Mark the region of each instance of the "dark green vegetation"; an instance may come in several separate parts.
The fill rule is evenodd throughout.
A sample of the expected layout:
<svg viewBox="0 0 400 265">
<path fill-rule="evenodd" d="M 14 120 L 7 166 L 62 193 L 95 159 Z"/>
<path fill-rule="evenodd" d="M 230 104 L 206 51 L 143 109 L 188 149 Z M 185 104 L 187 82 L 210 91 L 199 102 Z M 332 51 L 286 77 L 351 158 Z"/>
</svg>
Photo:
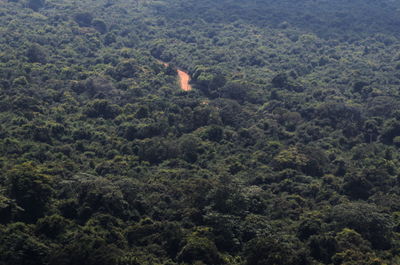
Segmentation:
<svg viewBox="0 0 400 265">
<path fill-rule="evenodd" d="M 400 264 L 400 151 L 400 5 L 395 1 L 351 0 L 312 1 L 166 0 L 157 1 L 93 0 L 0 0 L 0 265 L 7 265 L 115 265 L 191 264 L 282 265 L 330 264 L 363 265 Z M 184 92 L 179 89 L 173 64 L 188 71 L 192 75 L 193 92 Z M 164 67 L 158 60 L 170 63 L 170 67 Z"/>
</svg>

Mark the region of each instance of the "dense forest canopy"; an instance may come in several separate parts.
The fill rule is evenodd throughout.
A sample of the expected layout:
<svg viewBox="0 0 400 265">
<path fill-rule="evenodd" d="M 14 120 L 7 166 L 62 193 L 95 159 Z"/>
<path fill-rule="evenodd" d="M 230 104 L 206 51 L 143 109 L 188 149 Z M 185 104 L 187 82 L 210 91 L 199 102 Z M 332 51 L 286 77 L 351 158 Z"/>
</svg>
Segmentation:
<svg viewBox="0 0 400 265">
<path fill-rule="evenodd" d="M 400 149 L 400 2 L 392 0 L 217 0 L 0 0 L 0 265 L 152 265 L 156 264 L 261 265 L 313 265 L 324 264 L 367 265 L 400 264 Z M 192 90 L 182 91 L 176 69 L 189 73 Z"/>
</svg>

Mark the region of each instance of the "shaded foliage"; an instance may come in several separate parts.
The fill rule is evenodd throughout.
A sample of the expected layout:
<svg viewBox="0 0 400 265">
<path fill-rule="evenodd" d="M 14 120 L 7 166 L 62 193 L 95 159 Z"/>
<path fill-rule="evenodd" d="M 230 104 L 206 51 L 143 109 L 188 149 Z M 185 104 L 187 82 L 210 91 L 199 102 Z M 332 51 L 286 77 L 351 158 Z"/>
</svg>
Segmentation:
<svg viewBox="0 0 400 265">
<path fill-rule="evenodd" d="M 375 264 L 400 264 L 399 246 L 400 216 L 399 165 L 400 127 L 400 73 L 398 1 L 341 1 L 204 0 L 136 1 L 60 1 L 20 0 L 0 3 L 0 264 L 130 264 L 297 264 Z M 177 69 L 185 70 L 191 77 L 192 91 L 180 91 Z"/>
</svg>

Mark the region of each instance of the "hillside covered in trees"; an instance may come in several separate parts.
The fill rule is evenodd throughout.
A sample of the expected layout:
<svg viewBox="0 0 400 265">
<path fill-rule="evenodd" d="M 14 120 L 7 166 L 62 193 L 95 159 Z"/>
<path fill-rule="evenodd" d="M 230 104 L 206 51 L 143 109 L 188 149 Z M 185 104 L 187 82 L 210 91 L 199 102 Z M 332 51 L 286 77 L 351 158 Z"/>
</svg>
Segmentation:
<svg viewBox="0 0 400 265">
<path fill-rule="evenodd" d="M 400 2 L 388 0 L 213 0 L 0 0 L 0 265 L 341 265 L 369 265 L 400 264 Z M 184 91 L 180 88 L 177 68 L 190 73 L 192 90 Z"/>
</svg>

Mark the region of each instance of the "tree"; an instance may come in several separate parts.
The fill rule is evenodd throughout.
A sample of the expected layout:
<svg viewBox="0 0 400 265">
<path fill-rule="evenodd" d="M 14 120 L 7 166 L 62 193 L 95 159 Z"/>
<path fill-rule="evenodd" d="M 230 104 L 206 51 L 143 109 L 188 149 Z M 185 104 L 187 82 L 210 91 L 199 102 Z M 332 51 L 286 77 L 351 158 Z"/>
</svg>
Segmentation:
<svg viewBox="0 0 400 265">
<path fill-rule="evenodd" d="M 321 229 L 321 221 L 313 218 L 314 219 L 307 219 L 302 221 L 299 226 L 298 231 L 298 237 L 302 240 L 307 240 L 309 237 L 319 233 Z"/>
<path fill-rule="evenodd" d="M 359 105 L 352 105 L 341 103 L 332 102 L 328 102 L 320 105 L 317 110 L 317 116 L 321 119 L 327 119 L 329 125 L 335 128 L 341 128 L 345 132 L 346 128 L 350 126 L 354 126 L 361 127 L 362 123 L 364 119 Z"/>
<path fill-rule="evenodd" d="M 96 29 L 96 30 L 102 34 L 103 34 L 107 33 L 108 29 L 106 24 L 103 20 L 95 19 L 91 22 L 91 26 Z"/>
<path fill-rule="evenodd" d="M 271 81 L 272 85 L 275 87 L 279 88 L 283 88 L 287 87 L 289 83 L 288 79 L 288 75 L 285 73 L 278 73 Z"/>
<path fill-rule="evenodd" d="M 250 241 L 246 244 L 245 251 L 246 265 L 264 265 L 268 264 L 285 265 L 304 265 L 309 264 L 305 258 L 304 253 L 295 249 L 290 247 L 286 242 L 283 242 L 276 238 L 270 237 L 263 237 L 261 238 L 256 238 Z"/>
<path fill-rule="evenodd" d="M 351 198 L 356 199 L 361 199 L 366 200 L 371 195 L 371 191 L 374 186 L 373 183 L 366 178 L 366 176 L 361 173 L 356 172 L 354 173 L 352 172 L 345 175 L 344 183 L 343 187 L 345 194 L 349 195 Z"/>
<path fill-rule="evenodd" d="M 345 228 L 340 232 L 336 235 L 335 239 L 337 243 L 337 252 L 332 258 L 332 263 L 335 265 L 345 264 L 348 265 L 381 265 L 386 264 L 374 254 L 370 247 L 369 242 L 364 239 L 360 234 L 355 231 L 351 229 Z"/>
<path fill-rule="evenodd" d="M 222 88 L 225 84 L 226 83 L 226 79 L 221 70 L 207 67 L 199 65 L 195 69 L 192 75 L 192 77 L 194 82 L 205 94 L 214 98 L 218 97 L 219 95 L 218 89 Z"/>
<path fill-rule="evenodd" d="M 37 221 L 36 226 L 36 231 L 41 234 L 45 235 L 49 238 L 55 239 L 62 234 L 68 229 L 70 228 L 71 222 L 64 218 L 64 217 L 57 215 L 50 215 L 52 216 L 47 216 L 42 218 Z"/>
<path fill-rule="evenodd" d="M 104 44 L 108 46 L 111 45 L 111 44 L 116 42 L 117 38 L 117 37 L 114 32 L 108 32 L 104 37 Z"/>
<path fill-rule="evenodd" d="M 148 161 L 152 163 L 159 163 L 167 159 L 176 158 L 178 155 L 178 147 L 176 146 L 176 142 L 170 140 L 166 140 L 159 138 L 155 137 L 150 139 L 146 139 L 140 143 L 138 154 L 139 158 L 142 160 Z"/>
<path fill-rule="evenodd" d="M 393 139 L 397 136 L 400 136 L 400 121 L 393 119 L 389 119 L 384 123 L 383 128 L 381 133 L 382 141 L 387 144 L 389 144 L 393 143 Z"/>
<path fill-rule="evenodd" d="M 389 215 L 381 211 L 374 205 L 363 202 L 355 202 L 351 203 L 341 204 L 333 208 L 331 214 L 332 220 L 337 223 L 337 228 L 342 229 L 347 227 L 356 231 L 366 239 L 370 241 L 373 248 L 378 249 L 386 249 L 390 248 L 393 235 L 392 233 L 393 221 Z"/>
<path fill-rule="evenodd" d="M 303 171 L 306 174 L 319 177 L 323 175 L 326 166 L 328 161 L 324 152 L 320 149 L 308 146 L 302 146 L 293 146 L 281 151 L 278 155 L 274 157 L 273 166 L 278 170 L 282 170 L 286 168 L 289 168 Z"/>
<path fill-rule="evenodd" d="M 97 118 L 101 117 L 107 119 L 112 119 L 119 115 L 121 111 L 119 107 L 117 105 L 111 104 L 106 100 L 99 99 L 91 102 L 87 108 L 85 112 L 88 117 L 93 118 Z"/>
<path fill-rule="evenodd" d="M 75 198 L 76 200 L 69 200 L 67 205 L 65 202 L 62 208 L 64 215 L 72 217 L 77 216 L 81 221 L 85 222 L 92 216 L 98 213 L 102 213 L 109 214 L 122 219 L 132 217 L 131 207 L 126 200 L 118 185 L 106 178 L 89 175 L 77 175 L 70 181 L 63 182 L 63 192 L 69 196 L 69 198 Z M 75 212 L 71 207 L 77 206 L 75 205 L 79 205 Z"/>
<path fill-rule="evenodd" d="M 199 149 L 201 140 L 197 137 L 190 135 L 184 135 L 179 141 L 179 150 L 182 158 L 188 162 L 192 163 L 196 161 L 198 157 Z"/>
<path fill-rule="evenodd" d="M 378 122 L 375 120 L 366 120 L 364 124 L 363 130 L 364 134 L 364 138 L 367 143 L 371 143 L 377 140 L 377 139 L 379 135 L 379 129 Z"/>
<path fill-rule="evenodd" d="M 207 127 L 204 133 L 204 137 L 209 140 L 212 141 L 216 142 L 220 142 L 223 138 L 223 134 L 224 132 L 223 127 L 215 125 L 210 125 L 212 126 Z"/>
<path fill-rule="evenodd" d="M 219 254 L 214 242 L 204 237 L 192 236 L 188 238 L 186 243 L 178 254 L 177 259 L 181 262 L 192 264 L 197 261 L 201 261 L 206 264 L 211 265 L 216 265 L 223 264 L 223 261 Z"/>
<path fill-rule="evenodd" d="M 23 223 L 18 222 L 9 225 L 4 228 L 0 228 L 0 264 L 8 264 L 39 265 L 47 263 L 47 257 L 50 251 L 50 247 L 41 242 L 34 234 L 30 226 Z"/>
<path fill-rule="evenodd" d="M 78 26 L 85 27 L 90 27 L 92 23 L 93 18 L 92 14 L 91 14 L 87 12 L 82 12 L 74 15 L 74 17 L 75 21 L 80 25 Z"/>
<path fill-rule="evenodd" d="M 242 82 L 236 81 L 234 82 L 229 82 L 224 85 L 225 86 L 221 88 L 222 95 L 225 97 L 229 98 L 242 102 L 247 100 L 247 93 L 252 89 L 250 84 L 246 82 Z"/>
<path fill-rule="evenodd" d="M 133 77 L 139 72 L 139 68 L 138 63 L 136 60 L 132 59 L 128 59 L 121 62 L 117 65 L 115 69 L 115 74 L 112 76 L 116 79 L 120 81 L 121 80 L 124 78 L 129 78 Z"/>
<path fill-rule="evenodd" d="M 51 186 L 52 178 L 39 172 L 39 170 L 31 163 L 25 163 L 15 167 L 6 173 L 9 190 L 8 190 L 9 198 L 15 199 L 18 206 L 24 209 L 24 211 L 21 215 L 21 220 L 29 223 L 34 222 L 45 214 L 51 199 L 53 192 L 53 190 Z"/>
<path fill-rule="evenodd" d="M 20 211 L 23 211 L 23 209 L 17 206 L 15 200 L 13 200 L 5 196 L 0 193 L 0 224 L 4 224 L 9 223 L 16 218 Z"/>
<path fill-rule="evenodd" d="M 115 265 L 122 252 L 116 246 L 112 244 L 108 244 L 102 239 L 94 235 L 90 236 L 80 232 L 72 235 L 70 239 L 66 245 L 55 249 L 49 255 L 49 260 L 48 264 L 53 265 L 73 265 L 77 264 L 96 265 Z"/>
<path fill-rule="evenodd" d="M 38 11 L 41 8 L 45 6 L 45 0 L 29 0 L 28 3 L 28 7 L 34 10 L 34 11 Z"/>
<path fill-rule="evenodd" d="M 331 262 L 332 256 L 336 253 L 337 249 L 337 243 L 332 233 L 323 233 L 321 234 L 317 234 L 310 237 L 309 242 L 309 247 L 311 252 L 310 255 L 314 258 L 326 264 L 332 263 Z"/>
<path fill-rule="evenodd" d="M 33 44 L 31 45 L 30 45 L 26 52 L 26 56 L 28 57 L 29 62 L 34 63 L 46 63 L 47 54 L 41 46 L 37 44 Z"/>
</svg>

